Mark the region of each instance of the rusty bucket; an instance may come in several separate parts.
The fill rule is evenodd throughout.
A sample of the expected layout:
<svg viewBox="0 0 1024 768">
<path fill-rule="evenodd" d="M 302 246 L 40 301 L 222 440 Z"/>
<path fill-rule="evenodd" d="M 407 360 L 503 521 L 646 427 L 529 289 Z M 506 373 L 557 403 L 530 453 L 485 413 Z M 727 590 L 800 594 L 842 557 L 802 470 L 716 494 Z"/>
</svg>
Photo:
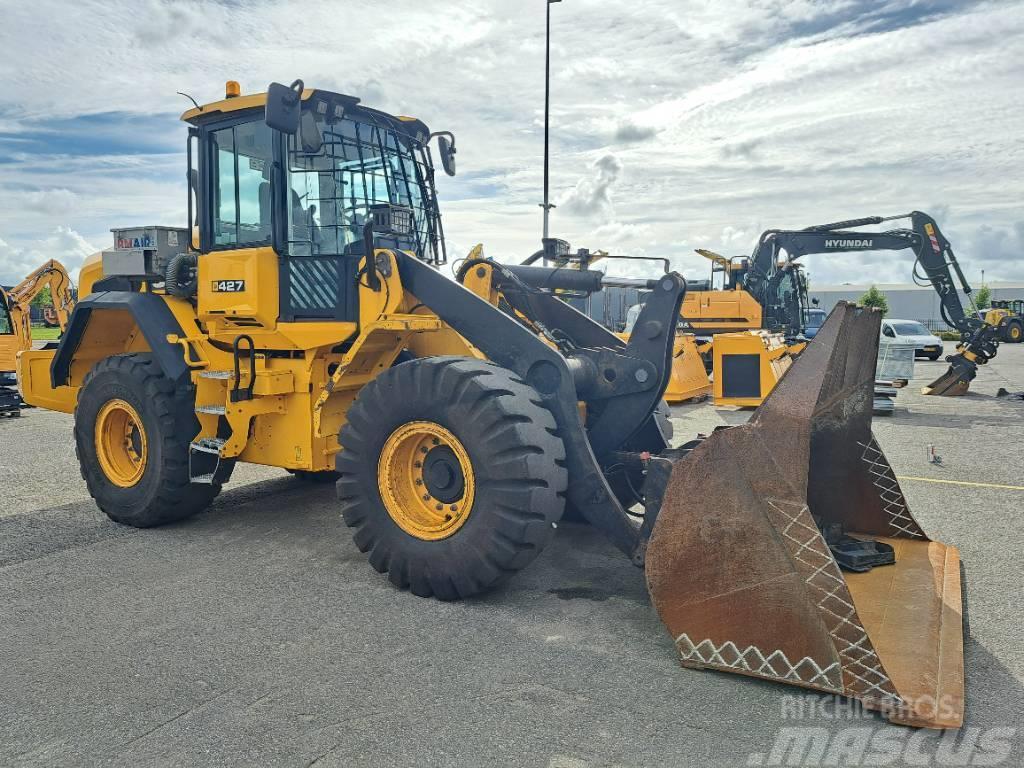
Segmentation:
<svg viewBox="0 0 1024 768">
<path fill-rule="evenodd" d="M 674 464 L 647 552 L 646 572 L 653 603 L 674 638 L 684 666 L 736 672 L 854 698 L 898 723 L 937 728 L 959 727 L 963 717 L 963 653 L 960 569 L 957 549 L 929 539 L 912 516 L 893 471 L 871 431 L 872 391 L 881 317 L 877 312 L 842 302 L 747 424 L 717 431 Z M 841 569 L 837 558 L 859 572 Z"/>
</svg>

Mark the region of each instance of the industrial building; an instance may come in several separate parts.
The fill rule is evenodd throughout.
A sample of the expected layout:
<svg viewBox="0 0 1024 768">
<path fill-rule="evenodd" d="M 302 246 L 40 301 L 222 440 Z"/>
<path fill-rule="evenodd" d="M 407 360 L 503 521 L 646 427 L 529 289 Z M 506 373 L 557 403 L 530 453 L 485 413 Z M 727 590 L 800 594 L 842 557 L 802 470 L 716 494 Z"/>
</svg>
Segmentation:
<svg viewBox="0 0 1024 768">
<path fill-rule="evenodd" d="M 948 328 L 941 318 L 939 296 L 931 285 L 920 286 L 913 284 L 875 284 L 885 296 L 889 305 L 888 317 L 915 320 L 923 323 L 932 330 L 944 330 Z M 828 286 L 816 286 L 812 284 L 809 291 L 809 297 L 812 303 L 817 300 L 818 306 L 828 312 L 840 301 L 858 301 L 869 288 L 870 284 L 855 285 L 851 284 Z M 1024 282 L 997 282 L 989 285 L 992 300 L 1024 299 Z M 965 310 L 969 307 L 969 301 L 962 295 Z"/>
</svg>

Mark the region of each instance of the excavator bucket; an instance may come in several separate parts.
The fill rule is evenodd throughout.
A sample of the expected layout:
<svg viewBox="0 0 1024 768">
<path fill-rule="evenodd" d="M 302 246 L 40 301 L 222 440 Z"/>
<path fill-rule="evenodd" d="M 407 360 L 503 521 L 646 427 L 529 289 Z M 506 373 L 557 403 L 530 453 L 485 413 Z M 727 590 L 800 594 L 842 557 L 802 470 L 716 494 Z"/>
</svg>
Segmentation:
<svg viewBox="0 0 1024 768">
<path fill-rule="evenodd" d="M 926 395 L 951 396 L 963 396 L 968 390 L 971 382 L 977 375 L 977 365 L 960 354 L 950 357 L 951 363 L 947 371 L 931 383 L 921 389 L 922 393 Z"/>
<path fill-rule="evenodd" d="M 718 430 L 674 462 L 647 552 L 646 574 L 653 603 L 676 642 L 684 666 L 731 671 L 854 698 L 898 723 L 935 728 L 959 728 L 963 713 L 962 611 L 959 556 L 955 548 L 929 539 L 912 516 L 893 471 L 871 431 L 873 384 L 880 320 L 878 312 L 841 303 L 746 425 Z"/>
</svg>

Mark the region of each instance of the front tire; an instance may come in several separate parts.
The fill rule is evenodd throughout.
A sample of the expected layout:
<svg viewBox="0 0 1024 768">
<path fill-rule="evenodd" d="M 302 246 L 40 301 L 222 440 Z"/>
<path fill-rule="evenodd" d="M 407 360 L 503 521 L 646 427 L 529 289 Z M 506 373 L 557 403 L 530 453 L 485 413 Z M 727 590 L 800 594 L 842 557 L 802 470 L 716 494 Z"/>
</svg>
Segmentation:
<svg viewBox="0 0 1024 768">
<path fill-rule="evenodd" d="M 554 417 L 541 404 L 540 396 L 512 372 L 485 361 L 454 357 L 419 358 L 387 370 L 363 388 L 350 410 L 339 438 L 342 448 L 337 460 L 337 491 L 345 522 L 354 529 L 354 541 L 377 571 L 387 574 L 392 583 L 419 596 L 452 600 L 485 592 L 532 561 L 550 540 L 563 510 L 567 476 L 564 445 L 556 433 Z"/>
<path fill-rule="evenodd" d="M 221 489 L 221 485 L 191 484 L 189 474 L 189 445 L 199 430 L 190 388 L 183 392 L 167 377 L 149 354 L 126 354 L 109 357 L 97 363 L 84 380 L 75 411 L 75 442 L 82 475 L 92 496 L 101 510 L 116 522 L 142 528 L 155 526 L 187 518 L 206 508 Z"/>
</svg>

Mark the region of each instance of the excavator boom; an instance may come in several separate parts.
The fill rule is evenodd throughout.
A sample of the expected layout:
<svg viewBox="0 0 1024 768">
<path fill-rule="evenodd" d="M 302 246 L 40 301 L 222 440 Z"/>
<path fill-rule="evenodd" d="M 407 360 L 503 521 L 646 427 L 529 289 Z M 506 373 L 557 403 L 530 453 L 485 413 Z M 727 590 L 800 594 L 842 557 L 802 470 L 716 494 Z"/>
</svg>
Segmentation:
<svg viewBox="0 0 1024 768">
<path fill-rule="evenodd" d="M 66 268 L 56 260 L 49 260 L 8 291 L 0 290 L 0 412 L 16 415 L 20 412 L 21 399 L 15 388 L 17 355 L 32 348 L 30 307 L 33 300 L 49 286 L 56 320 L 62 332 L 65 328 L 74 305 L 74 295 L 72 282 Z"/>
<path fill-rule="evenodd" d="M 972 290 L 959 265 L 951 246 L 932 217 L 918 210 L 908 214 L 884 217 L 874 216 L 809 227 L 801 230 L 769 230 L 762 234 L 741 277 L 742 287 L 751 294 L 763 310 L 763 326 L 797 336 L 804 331 L 804 315 L 807 307 L 806 284 L 791 266 L 796 259 L 812 254 L 911 249 L 915 256 L 913 276 L 916 283 L 932 286 L 939 295 L 942 319 L 962 335 L 955 354 L 948 357 L 950 366 L 946 373 L 923 389 L 925 394 L 958 395 L 965 394 L 979 367 L 995 356 L 1001 334 L 999 328 L 980 319 L 975 311 L 966 313 L 959 293 L 970 298 Z M 855 228 L 908 218 L 912 226 L 884 231 L 860 231 Z"/>
</svg>

